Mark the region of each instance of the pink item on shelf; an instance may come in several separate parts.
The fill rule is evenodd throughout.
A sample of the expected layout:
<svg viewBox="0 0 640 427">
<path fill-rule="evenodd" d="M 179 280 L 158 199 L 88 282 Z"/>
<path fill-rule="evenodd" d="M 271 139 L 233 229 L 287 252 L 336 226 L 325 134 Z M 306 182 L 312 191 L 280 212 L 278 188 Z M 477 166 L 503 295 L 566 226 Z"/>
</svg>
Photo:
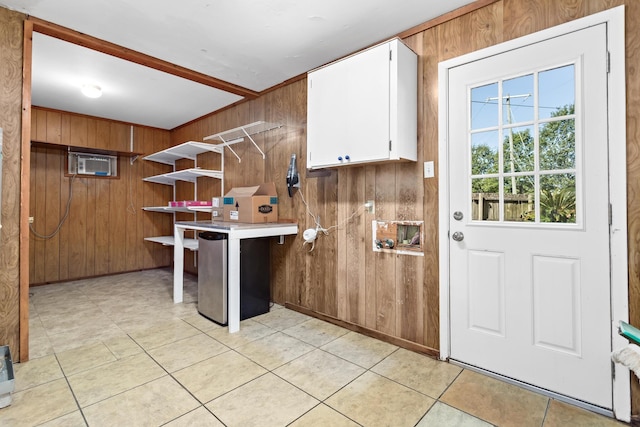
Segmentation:
<svg viewBox="0 0 640 427">
<path fill-rule="evenodd" d="M 170 201 L 169 204 L 170 207 L 179 207 L 198 206 L 211 206 L 213 202 L 209 201 L 205 201 L 192 200 L 188 201 Z"/>
</svg>

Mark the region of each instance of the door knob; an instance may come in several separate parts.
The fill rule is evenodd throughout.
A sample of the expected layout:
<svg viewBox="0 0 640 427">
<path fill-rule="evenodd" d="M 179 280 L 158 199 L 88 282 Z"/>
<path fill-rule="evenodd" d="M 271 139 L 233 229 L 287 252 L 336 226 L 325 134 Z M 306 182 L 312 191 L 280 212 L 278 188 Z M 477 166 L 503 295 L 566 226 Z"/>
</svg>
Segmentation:
<svg viewBox="0 0 640 427">
<path fill-rule="evenodd" d="M 453 240 L 459 242 L 463 240 L 464 238 L 464 234 L 461 232 L 454 232 L 452 236 Z"/>
</svg>

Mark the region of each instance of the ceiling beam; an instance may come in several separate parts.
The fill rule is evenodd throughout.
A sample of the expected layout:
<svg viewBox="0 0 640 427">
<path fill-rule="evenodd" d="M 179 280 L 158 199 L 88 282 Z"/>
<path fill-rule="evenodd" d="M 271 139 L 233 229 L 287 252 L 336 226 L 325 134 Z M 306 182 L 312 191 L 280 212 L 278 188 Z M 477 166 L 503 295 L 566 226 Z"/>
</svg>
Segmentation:
<svg viewBox="0 0 640 427">
<path fill-rule="evenodd" d="M 227 82 L 145 54 L 64 27 L 33 17 L 27 19 L 33 24 L 33 31 L 75 44 L 125 60 L 170 74 L 243 97 L 253 99 L 259 96 L 258 92 Z"/>
</svg>

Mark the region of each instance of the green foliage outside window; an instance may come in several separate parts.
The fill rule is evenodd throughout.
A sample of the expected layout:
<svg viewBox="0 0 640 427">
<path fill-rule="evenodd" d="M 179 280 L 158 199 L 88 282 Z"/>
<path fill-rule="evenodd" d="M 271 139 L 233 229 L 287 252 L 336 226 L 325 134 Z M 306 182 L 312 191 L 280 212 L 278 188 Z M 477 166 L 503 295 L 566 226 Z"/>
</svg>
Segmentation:
<svg viewBox="0 0 640 427">
<path fill-rule="evenodd" d="M 539 145 L 538 149 L 540 176 L 540 222 L 569 223 L 575 222 L 576 208 L 575 192 L 576 184 L 574 173 L 549 173 L 556 170 L 575 169 L 575 122 L 573 118 L 560 119 L 561 117 L 572 116 L 575 110 L 574 105 L 567 105 L 555 111 L 550 117 L 559 119 L 541 124 L 539 131 Z M 503 140 L 503 161 L 505 174 L 510 172 L 510 147 L 512 142 L 513 150 L 514 172 L 534 171 L 534 136 L 528 128 L 511 133 L 511 138 L 506 134 Z M 472 146 L 472 175 L 498 174 L 499 169 L 499 154 L 487 144 L 480 144 Z M 472 184 L 472 193 L 499 193 L 499 179 L 473 179 Z M 535 194 L 533 174 L 530 179 L 517 179 L 515 194 Z M 526 220 L 533 220 L 533 213 L 527 213 L 522 217 Z"/>
</svg>

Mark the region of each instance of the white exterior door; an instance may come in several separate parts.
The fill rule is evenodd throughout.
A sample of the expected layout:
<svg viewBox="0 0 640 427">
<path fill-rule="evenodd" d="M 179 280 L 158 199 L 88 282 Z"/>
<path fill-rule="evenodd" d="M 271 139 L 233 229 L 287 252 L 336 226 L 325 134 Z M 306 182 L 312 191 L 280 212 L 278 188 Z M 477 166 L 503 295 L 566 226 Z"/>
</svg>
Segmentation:
<svg viewBox="0 0 640 427">
<path fill-rule="evenodd" d="M 609 229 L 606 24 L 601 24 L 449 69 L 448 117 L 449 153 L 449 217 L 450 355 L 452 359 L 604 408 L 612 408 L 610 252 Z"/>
</svg>

